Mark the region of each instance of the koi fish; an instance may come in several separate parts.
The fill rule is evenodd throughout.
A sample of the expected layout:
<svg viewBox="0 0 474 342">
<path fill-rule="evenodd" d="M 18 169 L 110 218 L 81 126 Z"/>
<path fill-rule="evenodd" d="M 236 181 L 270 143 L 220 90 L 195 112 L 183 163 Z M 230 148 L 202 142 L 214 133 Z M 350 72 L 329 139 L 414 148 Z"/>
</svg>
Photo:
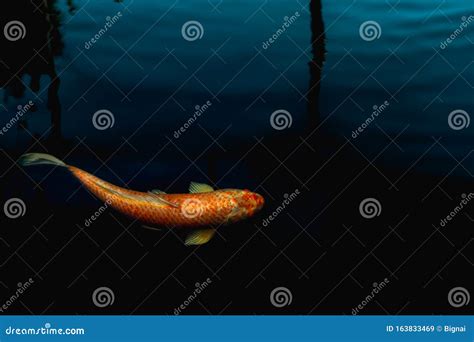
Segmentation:
<svg viewBox="0 0 474 342">
<path fill-rule="evenodd" d="M 185 245 L 200 245 L 206 243 L 214 236 L 216 227 L 237 222 L 251 217 L 264 206 L 264 198 L 260 195 L 249 190 L 231 189 L 214 190 L 210 185 L 192 182 L 189 187 L 189 193 L 183 194 L 168 194 L 159 190 L 153 190 L 146 192 L 142 192 L 126 189 L 112 184 L 76 167 L 68 165 L 51 155 L 40 153 L 29 153 L 21 156 L 18 161 L 20 165 L 24 166 L 48 164 L 67 168 L 89 191 L 102 201 L 106 202 L 117 211 L 131 218 L 138 220 L 147 227 L 189 228 L 190 233 L 185 240 Z"/>
</svg>

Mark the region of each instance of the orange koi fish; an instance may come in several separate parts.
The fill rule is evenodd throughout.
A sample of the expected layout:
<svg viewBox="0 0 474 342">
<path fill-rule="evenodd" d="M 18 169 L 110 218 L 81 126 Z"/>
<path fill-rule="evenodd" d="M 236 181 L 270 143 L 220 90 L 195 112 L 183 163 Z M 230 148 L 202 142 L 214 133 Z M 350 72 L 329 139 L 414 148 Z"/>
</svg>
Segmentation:
<svg viewBox="0 0 474 342">
<path fill-rule="evenodd" d="M 67 168 L 89 191 L 102 201 L 106 202 L 116 210 L 125 215 L 138 220 L 148 226 L 191 228 L 190 232 L 185 241 L 185 245 L 200 245 L 209 241 L 215 233 L 216 227 L 240 221 L 252 216 L 264 206 L 264 198 L 260 195 L 247 190 L 233 189 L 214 190 L 210 185 L 192 182 L 189 187 L 190 193 L 182 194 L 167 194 L 159 190 L 152 190 L 148 192 L 134 191 L 117 186 L 100 179 L 91 174 L 76 167 L 70 166 L 53 156 L 41 153 L 29 153 L 21 156 L 18 163 L 24 166 L 48 164 Z"/>
</svg>

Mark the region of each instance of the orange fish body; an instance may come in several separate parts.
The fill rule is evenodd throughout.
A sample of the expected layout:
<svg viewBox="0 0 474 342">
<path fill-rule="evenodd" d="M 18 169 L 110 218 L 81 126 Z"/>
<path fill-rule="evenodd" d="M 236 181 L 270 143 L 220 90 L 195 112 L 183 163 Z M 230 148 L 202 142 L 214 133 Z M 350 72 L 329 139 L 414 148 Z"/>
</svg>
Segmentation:
<svg viewBox="0 0 474 342">
<path fill-rule="evenodd" d="M 71 166 L 67 167 L 83 184 L 86 188 L 102 201 L 108 201 L 114 209 L 132 218 L 137 219 L 144 223 L 154 226 L 181 227 L 214 226 L 238 221 L 252 216 L 263 204 L 263 198 L 259 195 L 243 190 L 224 189 L 210 192 L 182 194 L 161 194 L 140 192 L 122 188 L 104 181 L 76 167 Z"/>
<path fill-rule="evenodd" d="M 108 203 L 111 207 L 125 215 L 151 226 L 159 226 L 171 228 L 178 227 L 185 227 L 199 229 L 187 239 L 186 244 L 201 244 L 206 242 L 213 236 L 215 227 L 239 221 L 251 217 L 262 208 L 264 201 L 262 196 L 249 190 L 231 189 L 214 190 L 208 185 L 196 183 L 190 183 L 190 193 L 184 194 L 169 194 L 156 190 L 145 192 L 135 191 L 116 186 L 76 167 L 67 165 L 55 157 L 39 153 L 33 153 L 20 156 L 19 164 L 26 165 L 50 164 L 65 167 L 93 194 L 101 200 Z"/>
</svg>

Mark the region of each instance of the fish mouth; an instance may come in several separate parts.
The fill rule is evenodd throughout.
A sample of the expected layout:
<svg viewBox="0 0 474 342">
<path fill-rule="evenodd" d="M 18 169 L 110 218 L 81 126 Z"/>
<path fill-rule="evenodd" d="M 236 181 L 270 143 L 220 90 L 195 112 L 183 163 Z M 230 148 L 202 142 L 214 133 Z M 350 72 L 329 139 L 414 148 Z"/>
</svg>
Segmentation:
<svg viewBox="0 0 474 342">
<path fill-rule="evenodd" d="M 246 211 L 246 216 L 248 217 L 252 216 L 262 209 L 264 205 L 265 202 L 264 197 L 257 193 L 251 192 L 248 190 L 244 190 L 246 191 L 242 194 L 241 194 L 238 200 L 239 206 Z"/>
<path fill-rule="evenodd" d="M 265 203 L 265 201 L 264 197 L 259 194 L 255 194 L 256 209 L 255 210 L 256 212 L 260 211 L 263 207 Z"/>
</svg>

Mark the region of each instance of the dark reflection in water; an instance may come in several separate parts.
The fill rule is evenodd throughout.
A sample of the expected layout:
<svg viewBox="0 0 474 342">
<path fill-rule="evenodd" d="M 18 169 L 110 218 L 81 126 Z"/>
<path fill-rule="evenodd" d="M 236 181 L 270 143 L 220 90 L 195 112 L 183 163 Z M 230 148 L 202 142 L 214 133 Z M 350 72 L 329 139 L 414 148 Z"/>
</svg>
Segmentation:
<svg viewBox="0 0 474 342">
<path fill-rule="evenodd" d="M 60 79 L 56 72 L 55 57 L 61 55 L 64 45 L 60 31 L 60 13 L 55 7 L 56 0 L 33 1 L 27 0 L 17 0 L 2 8 L 6 18 L 18 18 L 26 27 L 26 37 L 18 41 L 0 40 L 0 46 L 2 62 L 0 66 L 0 87 L 5 88 L 4 102 L 8 102 L 8 97 L 13 97 L 17 99 L 23 99 L 27 90 L 35 94 L 35 102 L 41 101 L 40 97 L 43 92 L 47 91 L 47 101 L 46 105 L 51 114 L 50 138 L 54 143 L 58 143 L 62 137 L 61 130 L 61 108 L 59 94 Z M 43 75 L 48 76 L 46 89 L 41 89 L 40 84 Z M 27 128 L 27 119 L 23 118 L 17 129 Z M 28 84 L 27 76 L 30 80 Z"/>
<path fill-rule="evenodd" d="M 320 120 L 319 109 L 319 99 L 321 84 L 322 69 L 324 64 L 326 51 L 325 46 L 325 40 L 326 38 L 324 29 L 324 25 L 321 8 L 321 0 L 313 0 L 310 2 L 311 20 L 311 30 L 312 34 L 311 39 L 313 60 L 309 62 L 310 76 L 310 84 L 308 94 L 309 127 L 310 131 L 316 128 Z"/>
</svg>

